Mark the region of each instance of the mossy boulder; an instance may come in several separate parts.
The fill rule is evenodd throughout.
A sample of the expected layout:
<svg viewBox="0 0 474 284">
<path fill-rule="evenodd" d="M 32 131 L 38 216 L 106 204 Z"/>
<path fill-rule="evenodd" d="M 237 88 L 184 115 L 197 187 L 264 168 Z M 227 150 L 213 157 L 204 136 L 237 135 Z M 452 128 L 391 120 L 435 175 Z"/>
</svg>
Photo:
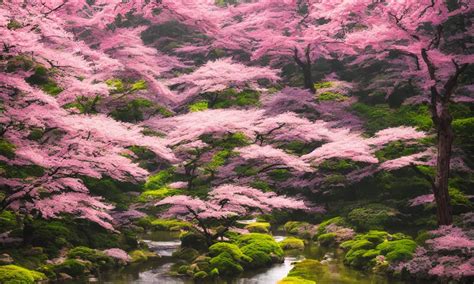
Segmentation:
<svg viewBox="0 0 474 284">
<path fill-rule="evenodd" d="M 193 278 L 196 279 L 203 279 L 208 277 L 208 274 L 204 271 L 199 271 L 193 275 Z"/>
<path fill-rule="evenodd" d="M 311 224 L 306 222 L 296 221 L 289 221 L 284 224 L 284 228 L 285 230 L 288 234 L 295 235 L 301 238 L 307 239 L 311 239 L 314 235 L 316 233 L 317 227 L 317 226 Z"/>
<path fill-rule="evenodd" d="M 78 259 L 85 260 L 91 262 L 95 266 L 102 268 L 102 267 L 109 268 L 114 266 L 114 262 L 113 258 L 112 258 L 101 251 L 93 249 L 86 247 L 81 246 L 73 248 L 69 251 L 67 255 L 69 259 Z"/>
<path fill-rule="evenodd" d="M 344 260 L 345 263 L 354 267 L 363 269 L 367 269 L 378 265 L 380 269 L 391 263 L 411 259 L 414 252 L 417 246 L 417 243 L 408 237 L 402 234 L 394 234 L 392 235 L 386 232 L 373 230 L 368 232 L 367 234 L 358 234 L 353 240 L 347 241 L 341 244 L 341 247 L 347 250 Z M 381 260 L 377 262 L 378 256 L 382 256 Z"/>
<path fill-rule="evenodd" d="M 311 259 L 306 259 L 296 263 L 287 276 L 290 277 L 294 277 L 310 281 L 316 282 L 321 278 L 328 272 L 328 267 L 317 260 Z M 306 283 L 305 281 L 301 283 Z"/>
<path fill-rule="evenodd" d="M 129 253 L 130 257 L 132 263 L 135 263 L 144 262 L 152 258 L 157 258 L 161 257 L 157 254 L 156 253 L 144 250 L 134 250 Z"/>
<path fill-rule="evenodd" d="M 57 274 L 62 273 L 64 273 L 73 277 L 76 277 L 88 274 L 93 265 L 92 262 L 75 259 L 66 259 L 63 263 L 53 266 L 52 270 Z"/>
<path fill-rule="evenodd" d="M 236 242 L 240 247 L 241 251 L 247 256 L 251 258 L 251 261 L 247 264 L 251 267 L 260 267 L 269 265 L 269 264 L 283 261 L 283 251 L 279 244 L 274 240 L 272 236 L 266 234 L 254 233 L 250 233 L 239 237 Z"/>
<path fill-rule="evenodd" d="M 268 233 L 270 228 L 270 223 L 266 222 L 255 222 L 245 226 L 245 230 L 246 229 L 251 232 L 256 233 Z"/>
<path fill-rule="evenodd" d="M 31 270 L 15 265 L 6 265 L 4 266 L 0 266 L 0 283 L 5 284 L 25 284 L 34 283 L 38 281 L 46 279 L 46 275 L 42 273 L 37 271 Z"/>
<path fill-rule="evenodd" d="M 207 249 L 206 238 L 201 234 L 194 232 L 185 232 L 180 235 L 181 244 L 181 248 L 182 247 L 194 248 L 198 250 L 203 250 Z"/>
<path fill-rule="evenodd" d="M 232 255 L 227 252 L 222 252 L 222 253 L 214 257 L 210 260 L 210 263 L 211 269 L 216 269 L 221 276 L 234 276 L 239 274 L 243 271 L 243 267 L 239 263 L 237 260 L 233 259 Z"/>
<path fill-rule="evenodd" d="M 173 257 L 179 258 L 189 262 L 193 261 L 199 254 L 199 253 L 196 249 L 190 248 L 181 248 L 173 253 Z"/>
<path fill-rule="evenodd" d="M 315 238 L 316 238 L 323 234 L 328 233 L 326 230 L 327 227 L 332 224 L 340 226 L 345 226 L 347 225 L 345 219 L 339 216 L 324 221 L 319 224 Z"/>
<path fill-rule="evenodd" d="M 303 240 L 295 237 L 288 237 L 278 243 L 283 250 L 293 250 L 291 249 L 303 250 L 305 245 Z"/>
<path fill-rule="evenodd" d="M 363 230 L 378 229 L 383 229 L 387 224 L 393 223 L 399 213 L 398 211 L 394 209 L 381 204 L 371 204 L 365 207 L 353 209 L 348 215 L 348 219 L 350 223 L 354 225 L 356 229 L 363 231 Z"/>
<path fill-rule="evenodd" d="M 317 240 L 321 246 L 329 246 L 333 245 L 336 241 L 336 233 L 326 233 L 318 236 Z"/>
<path fill-rule="evenodd" d="M 222 242 L 218 242 L 209 247 L 209 255 L 212 256 L 216 256 L 224 252 L 230 254 L 232 258 L 238 261 L 240 261 L 244 256 L 244 255 L 241 250 L 237 245 L 230 243 Z"/>
</svg>

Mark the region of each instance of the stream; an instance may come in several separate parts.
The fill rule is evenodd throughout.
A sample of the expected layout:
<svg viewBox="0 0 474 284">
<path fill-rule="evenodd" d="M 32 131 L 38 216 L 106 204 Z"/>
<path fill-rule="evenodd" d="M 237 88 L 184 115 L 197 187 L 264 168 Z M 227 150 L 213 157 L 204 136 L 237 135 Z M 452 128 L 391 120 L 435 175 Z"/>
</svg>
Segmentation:
<svg viewBox="0 0 474 284">
<path fill-rule="evenodd" d="M 343 265 L 342 260 L 343 256 L 342 251 L 338 251 L 334 249 L 322 248 L 313 242 L 305 247 L 304 251 L 288 251 L 283 263 L 277 264 L 270 267 L 251 271 L 246 271 L 237 278 L 225 281 L 211 283 L 226 284 L 273 284 L 285 277 L 292 268 L 294 262 L 307 258 L 316 259 L 328 263 L 330 273 L 318 281 L 318 284 L 369 284 L 373 283 L 382 284 L 401 284 L 405 282 L 394 280 L 378 275 L 364 273 Z M 179 233 L 171 232 L 154 232 L 143 237 L 143 241 L 149 246 L 150 250 L 155 252 L 162 256 L 160 259 L 130 265 L 120 270 L 115 270 L 104 273 L 99 277 L 95 279 L 87 279 L 68 281 L 66 283 L 75 284 L 83 283 L 132 284 L 156 283 L 159 284 L 182 284 L 207 283 L 202 281 L 196 282 L 189 278 L 184 278 L 167 275 L 175 260 L 172 256 L 172 253 L 179 248 L 180 242 L 178 238 Z M 274 238 L 278 241 L 285 239 L 284 234 L 274 235 Z"/>
</svg>

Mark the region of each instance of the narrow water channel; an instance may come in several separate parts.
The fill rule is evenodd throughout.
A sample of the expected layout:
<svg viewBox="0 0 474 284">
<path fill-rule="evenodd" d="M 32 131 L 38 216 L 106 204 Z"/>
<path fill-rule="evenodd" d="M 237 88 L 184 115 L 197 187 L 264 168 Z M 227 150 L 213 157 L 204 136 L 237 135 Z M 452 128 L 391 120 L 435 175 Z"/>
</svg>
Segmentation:
<svg viewBox="0 0 474 284">
<path fill-rule="evenodd" d="M 342 252 L 334 249 L 323 248 L 314 243 L 305 247 L 304 251 L 297 251 L 289 252 L 283 263 L 277 264 L 270 267 L 252 271 L 247 271 L 237 278 L 220 282 L 212 282 L 218 284 L 274 284 L 286 276 L 293 266 L 293 263 L 307 258 L 316 259 L 327 263 L 330 272 L 318 281 L 318 284 L 370 284 L 374 283 L 381 284 L 400 284 L 404 282 L 389 279 L 382 276 L 364 273 L 343 265 L 342 260 Z M 151 283 L 164 284 L 180 284 L 207 283 L 205 282 L 196 282 L 191 279 L 172 276 L 168 274 L 171 267 L 176 261 L 171 254 L 178 249 L 180 244 L 178 237 L 179 233 L 165 232 L 154 232 L 154 233 L 144 236 L 143 240 L 149 247 L 153 251 L 162 256 L 160 259 L 137 264 L 130 265 L 120 270 L 110 271 L 93 280 L 97 283 L 118 284 L 147 284 Z M 79 279 L 81 280 L 68 281 L 67 284 L 74 284 L 91 283 L 90 279 Z M 283 235 L 273 235 L 278 242 L 286 237 Z"/>
</svg>

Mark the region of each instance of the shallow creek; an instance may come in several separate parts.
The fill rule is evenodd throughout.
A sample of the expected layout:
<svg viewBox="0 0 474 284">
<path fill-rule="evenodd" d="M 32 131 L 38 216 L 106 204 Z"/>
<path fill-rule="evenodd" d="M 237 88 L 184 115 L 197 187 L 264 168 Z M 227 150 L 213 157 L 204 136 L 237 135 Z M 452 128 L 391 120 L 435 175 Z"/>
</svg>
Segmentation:
<svg viewBox="0 0 474 284">
<path fill-rule="evenodd" d="M 342 260 L 343 256 L 342 252 L 332 249 L 325 249 L 313 243 L 305 247 L 303 252 L 299 251 L 289 252 L 283 263 L 277 264 L 267 268 L 250 271 L 245 271 L 240 277 L 217 283 L 220 284 L 273 284 L 285 277 L 292 268 L 294 262 L 307 258 L 316 259 L 327 263 L 330 273 L 325 277 L 319 280 L 317 284 L 368 284 L 372 283 L 383 284 L 401 284 L 402 282 L 371 274 L 366 274 L 343 265 Z M 178 237 L 178 233 L 166 232 L 156 232 L 143 237 L 143 241 L 148 245 L 150 249 L 162 256 L 160 259 L 128 266 L 120 270 L 110 271 L 95 279 L 85 279 L 66 282 L 71 284 L 88 283 L 140 284 L 148 283 L 167 284 L 179 284 L 208 283 L 202 281 L 196 282 L 191 279 L 171 276 L 168 275 L 169 270 L 176 260 L 171 256 L 173 252 L 179 248 L 180 243 Z M 282 234 L 274 234 L 274 238 L 279 242 L 286 237 Z"/>
</svg>

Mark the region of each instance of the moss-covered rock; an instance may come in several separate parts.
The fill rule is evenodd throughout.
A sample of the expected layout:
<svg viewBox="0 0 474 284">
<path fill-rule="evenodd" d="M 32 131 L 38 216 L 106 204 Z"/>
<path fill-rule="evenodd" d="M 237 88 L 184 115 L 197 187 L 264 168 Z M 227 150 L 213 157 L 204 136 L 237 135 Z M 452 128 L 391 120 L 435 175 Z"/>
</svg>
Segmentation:
<svg viewBox="0 0 474 284">
<path fill-rule="evenodd" d="M 371 204 L 361 208 L 356 208 L 351 211 L 348 215 L 348 219 L 350 223 L 354 225 L 356 229 L 361 230 L 379 229 L 383 229 L 386 225 L 395 220 L 397 215 L 398 215 L 398 211 L 394 209 L 381 204 Z"/>
<path fill-rule="evenodd" d="M 236 242 L 240 247 L 241 251 L 247 256 L 251 258 L 251 261 L 247 265 L 254 267 L 260 267 L 268 265 L 274 263 L 283 261 L 283 257 L 284 253 L 280 246 L 270 235 L 257 233 L 250 233 L 239 237 Z"/>
<path fill-rule="evenodd" d="M 156 219 L 152 221 L 151 222 L 151 227 L 153 230 L 164 231 L 178 231 L 186 229 L 190 229 L 192 226 L 192 224 L 188 222 L 172 219 Z"/>
<path fill-rule="evenodd" d="M 64 273 L 73 277 L 76 277 L 81 276 L 87 274 L 92 267 L 94 265 L 90 262 L 76 259 L 66 259 L 63 263 L 53 266 L 52 270 L 57 274 L 62 273 Z"/>
<path fill-rule="evenodd" d="M 270 228 L 270 223 L 266 222 L 255 222 L 245 226 L 245 230 L 246 229 L 251 232 L 256 233 L 268 233 Z"/>
<path fill-rule="evenodd" d="M 0 266 L 0 283 L 5 284 L 25 284 L 34 283 L 38 281 L 46 279 L 46 275 L 40 272 L 32 270 L 27 269 L 19 266 L 13 265 L 7 265 L 3 266 Z"/>
<path fill-rule="evenodd" d="M 204 271 L 199 271 L 193 275 L 193 278 L 196 279 L 203 279 L 208 277 L 208 274 Z"/>
<path fill-rule="evenodd" d="M 93 249 L 86 247 L 80 246 L 72 249 L 67 253 L 68 258 L 73 259 L 78 259 L 85 260 L 91 262 L 95 266 L 102 268 L 102 267 L 109 268 L 113 266 L 114 262 L 113 258 L 112 258 L 101 251 Z"/>
<path fill-rule="evenodd" d="M 234 259 L 233 259 L 232 255 L 227 252 L 223 252 L 210 260 L 211 269 L 217 269 L 219 275 L 224 276 L 232 276 L 237 275 L 243 272 L 243 267 Z"/>
<path fill-rule="evenodd" d="M 397 261 L 407 260 L 412 258 L 414 252 L 417 246 L 416 242 L 410 239 L 400 239 L 402 240 L 387 241 L 380 243 L 376 248 L 381 254 L 386 256 L 388 261 L 392 262 Z"/>
<path fill-rule="evenodd" d="M 293 235 L 306 239 L 311 239 L 314 235 L 316 233 L 317 227 L 314 225 L 310 224 L 306 222 L 296 221 L 289 221 L 284 224 L 284 228 L 287 233 Z"/>
<path fill-rule="evenodd" d="M 294 249 L 303 250 L 305 245 L 303 240 L 295 237 L 288 237 L 278 243 L 283 250 L 289 250 Z"/>
<path fill-rule="evenodd" d="M 192 262 L 199 254 L 200 253 L 196 250 L 192 248 L 181 248 L 173 253 L 173 257 L 174 257 L 185 260 L 185 261 Z"/>
<path fill-rule="evenodd" d="M 129 253 L 130 257 L 130 262 L 135 263 L 144 262 L 150 259 L 154 258 L 158 258 L 161 257 L 157 254 L 156 253 L 144 250 L 134 250 Z"/>
<path fill-rule="evenodd" d="M 232 243 L 218 242 L 209 247 L 209 255 L 212 256 L 216 256 L 224 252 L 228 253 L 234 259 L 238 261 L 240 261 L 244 255 L 238 246 Z"/>
<path fill-rule="evenodd" d="M 329 246 L 333 245 L 336 241 L 336 233 L 327 233 L 319 235 L 317 239 L 321 246 Z"/>
<path fill-rule="evenodd" d="M 287 276 L 290 277 L 294 277 L 306 280 L 317 282 L 321 278 L 328 272 L 328 267 L 316 260 L 312 259 L 306 259 L 300 262 L 297 262 Z M 304 283 L 306 282 L 301 282 Z"/>
<path fill-rule="evenodd" d="M 286 277 L 279 281 L 278 284 L 316 284 L 316 282 L 311 280 L 307 280 L 300 277 L 290 276 L 291 277 Z"/>
</svg>

